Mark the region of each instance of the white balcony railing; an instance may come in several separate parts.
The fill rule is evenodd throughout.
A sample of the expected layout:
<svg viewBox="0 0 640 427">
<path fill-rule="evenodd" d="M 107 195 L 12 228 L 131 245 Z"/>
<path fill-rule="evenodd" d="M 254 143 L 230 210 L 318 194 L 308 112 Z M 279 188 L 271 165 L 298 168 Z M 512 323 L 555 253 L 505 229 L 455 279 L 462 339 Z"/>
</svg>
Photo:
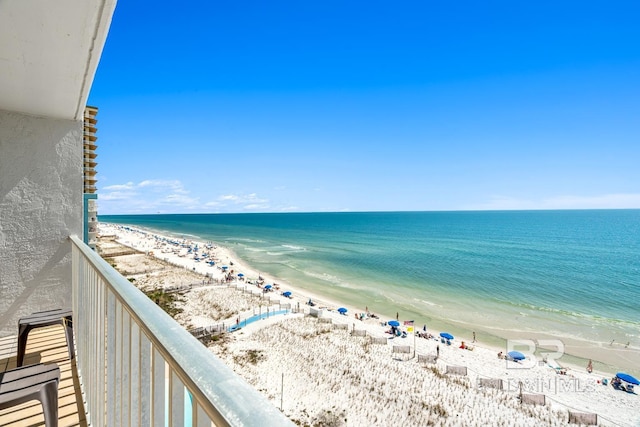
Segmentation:
<svg viewBox="0 0 640 427">
<path fill-rule="evenodd" d="M 100 426 L 212 426 L 293 426 L 292 422 L 266 399 L 207 350 L 204 346 L 109 265 L 76 236 L 72 236 L 73 327 L 75 339 L 77 368 L 89 425 Z"/>
</svg>

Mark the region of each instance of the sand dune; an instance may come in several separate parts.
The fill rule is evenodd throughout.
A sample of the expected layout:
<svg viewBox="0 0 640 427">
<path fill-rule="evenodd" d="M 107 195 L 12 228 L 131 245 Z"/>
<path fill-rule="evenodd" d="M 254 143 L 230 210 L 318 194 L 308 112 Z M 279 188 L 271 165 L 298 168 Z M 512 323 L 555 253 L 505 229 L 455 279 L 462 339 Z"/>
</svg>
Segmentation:
<svg viewBox="0 0 640 427">
<path fill-rule="evenodd" d="M 240 262 L 228 249 L 217 247 L 208 250 L 218 261 L 214 267 L 174 253 L 160 253 L 161 237 L 133 229 L 101 224 L 102 234 L 116 234 L 119 242 L 145 252 L 151 252 L 166 264 L 164 269 L 143 257 L 129 255 L 129 264 L 118 257 L 115 262 L 135 274 L 137 286 L 154 287 L 180 286 L 180 277 L 193 288 L 184 294 L 183 313 L 176 319 L 185 327 L 208 326 L 223 323 L 227 326 L 240 322 L 241 329 L 210 345 L 210 350 L 265 395 L 289 417 L 300 424 L 361 426 L 484 425 L 554 426 L 567 424 L 570 411 L 598 414 L 599 425 L 640 426 L 640 401 L 638 395 L 621 392 L 598 382 L 604 378 L 611 378 L 612 373 L 586 373 L 582 367 L 568 368 L 568 375 L 559 375 L 547 364 L 537 364 L 529 369 L 522 369 L 522 364 L 498 359 L 495 350 L 473 344 L 473 351 L 461 349 L 457 339 L 449 346 L 435 339 L 391 337 L 379 319 L 358 320 L 335 312 L 339 302 L 322 299 L 320 295 L 310 295 L 286 283 L 286 288 L 293 291 L 293 300 L 274 293 L 265 293 L 257 285 L 237 280 L 237 273 L 242 271 L 247 280 L 255 279 L 260 274 Z M 243 326 L 243 321 L 269 309 L 273 312 L 287 305 L 299 312 L 273 316 Z M 545 396 L 545 405 L 522 404 L 519 398 L 521 389 L 526 395 Z M 503 391 L 479 386 L 482 379 L 502 379 Z M 317 301 L 318 317 L 310 317 L 310 309 L 305 303 L 310 297 Z M 449 366 L 467 367 L 467 375 L 446 374 Z M 434 356 L 438 353 L 439 357 L 435 363 L 418 363 L 419 356 Z M 232 264 L 236 276 L 230 281 L 226 280 L 230 269 L 222 270 L 220 264 Z M 394 353 L 394 347 L 409 347 L 410 353 Z M 347 306 L 349 313 L 365 310 Z M 263 275 L 267 282 L 275 281 Z"/>
</svg>

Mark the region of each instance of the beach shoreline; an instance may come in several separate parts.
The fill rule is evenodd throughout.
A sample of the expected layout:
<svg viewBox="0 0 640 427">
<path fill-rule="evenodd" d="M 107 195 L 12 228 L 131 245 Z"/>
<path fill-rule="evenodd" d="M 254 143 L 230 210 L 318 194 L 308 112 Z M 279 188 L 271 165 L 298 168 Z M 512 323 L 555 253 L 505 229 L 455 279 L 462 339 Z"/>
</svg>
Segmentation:
<svg viewBox="0 0 640 427">
<path fill-rule="evenodd" d="M 279 293 L 270 293 L 275 296 L 287 290 L 293 293 L 292 298 L 285 300 L 304 309 L 308 309 L 306 303 L 310 297 L 316 304 L 316 308 L 325 307 L 338 322 L 346 323 L 350 329 L 366 329 L 379 336 L 385 336 L 384 329 L 380 324 L 396 317 L 391 310 L 378 312 L 369 307 L 370 311 L 378 313 L 378 319 L 357 320 L 353 314 L 366 312 L 368 308 L 342 304 L 338 301 L 307 290 L 251 268 L 230 249 L 211 242 L 197 242 L 195 236 L 189 236 L 189 245 L 198 245 L 202 248 L 208 245 L 215 246 L 216 266 L 211 267 L 172 253 L 158 254 L 157 238 L 175 239 L 176 237 L 135 226 L 100 224 L 103 234 L 118 234 L 121 243 L 147 254 L 153 252 L 153 256 L 175 264 L 183 265 L 185 269 L 219 281 L 233 268 L 235 276 L 232 285 L 236 288 L 254 290 L 255 284 L 248 284 L 247 281 L 253 281 L 261 276 L 264 280 L 264 284 L 278 284 L 280 288 Z M 494 356 L 500 351 L 505 350 L 498 345 L 488 345 L 481 339 L 473 344 L 472 331 L 468 331 L 468 336 L 456 336 L 455 346 L 463 340 L 474 348 L 473 352 L 456 351 L 443 345 L 443 359 L 450 363 L 460 364 L 464 363 L 469 364 L 471 354 L 475 358 L 482 357 L 486 361 L 479 364 L 475 360 L 470 368 L 476 371 L 477 375 L 491 376 L 497 374 L 498 370 L 494 365 L 488 369 L 486 360 L 498 359 Z M 600 389 L 593 385 L 602 379 L 611 377 L 614 373 L 604 370 L 600 370 L 597 364 L 593 373 L 589 374 L 585 373 L 585 365 L 573 365 L 563 361 L 563 367 L 569 368 L 570 378 L 582 381 L 595 389 L 594 393 L 611 391 L 607 388 Z M 435 352 L 435 345 L 441 345 L 438 341 L 419 338 L 413 351 L 431 354 Z M 260 325 L 250 325 L 233 335 L 242 340 L 249 339 L 260 327 L 264 327 L 264 323 Z M 345 307 L 348 311 L 348 316 L 339 315 L 336 311 L 338 307 Z M 544 370 L 534 374 L 548 379 L 548 372 Z M 236 275 L 242 271 L 245 280 L 239 282 Z M 603 407 L 598 413 L 613 416 Z M 402 324 L 404 317 L 400 312 L 397 316 Z M 437 331 L 429 326 L 428 331 L 437 335 Z M 420 330 L 422 325 L 416 323 L 415 327 Z M 227 265 L 226 273 L 220 265 Z M 556 380 L 561 377 L 552 376 L 550 380 Z M 613 401 L 622 396 L 613 395 Z M 513 383 L 508 383 L 510 388 L 514 387 Z M 607 396 L 610 402 L 612 396 Z"/>
<path fill-rule="evenodd" d="M 509 332 L 507 325 L 503 323 L 491 329 L 479 327 L 455 320 L 455 313 L 448 318 L 440 318 L 405 310 L 401 312 L 387 305 L 377 306 L 376 302 L 364 302 L 360 304 L 349 303 L 306 287 L 301 283 L 292 284 L 288 281 L 252 267 L 228 246 L 224 246 L 215 242 L 222 264 L 234 263 L 236 273 L 244 272 L 247 280 L 255 280 L 261 275 L 266 283 L 274 283 L 293 292 L 295 302 L 303 303 L 310 299 L 316 301 L 323 307 L 334 308 L 343 307 L 348 308 L 349 315 L 365 312 L 367 307 L 383 320 L 392 320 L 398 313 L 400 321 L 414 320 L 418 328 L 425 323 L 430 332 L 448 331 L 470 343 L 475 332 L 477 342 L 496 352 L 507 349 L 507 340 L 522 341 L 530 341 L 517 349 L 521 351 L 530 351 L 527 347 L 540 342 L 547 343 L 559 340 L 564 352 L 562 362 L 576 370 L 585 369 L 589 360 L 593 361 L 595 370 L 602 372 L 630 371 L 635 375 L 639 375 L 637 362 L 640 358 L 640 349 L 633 347 L 625 347 L 624 343 L 614 343 L 610 346 L 585 345 L 584 341 L 567 336 L 560 337 L 537 330 Z M 132 225 L 101 223 L 116 228 L 125 227 L 169 239 L 180 239 L 202 246 L 208 243 L 197 236 L 180 233 L 165 232 Z M 155 252 L 155 257 L 185 266 L 200 274 L 221 277 L 220 271 L 195 262 L 185 257 L 178 257 L 167 254 L 160 256 Z M 154 242 L 135 239 L 130 242 L 134 248 L 143 252 L 153 252 Z M 558 351 L 557 347 L 544 345 L 539 348 L 531 349 L 531 353 L 541 357 L 541 353 L 547 351 Z"/>
</svg>

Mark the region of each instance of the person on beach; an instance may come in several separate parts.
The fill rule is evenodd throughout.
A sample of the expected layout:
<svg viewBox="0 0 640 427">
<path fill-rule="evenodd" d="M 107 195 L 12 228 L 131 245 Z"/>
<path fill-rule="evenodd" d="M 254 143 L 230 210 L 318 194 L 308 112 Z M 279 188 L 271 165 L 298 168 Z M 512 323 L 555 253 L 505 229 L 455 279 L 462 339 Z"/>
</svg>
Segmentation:
<svg viewBox="0 0 640 427">
<path fill-rule="evenodd" d="M 473 332 L 473 341 L 471 342 L 475 343 L 476 341 L 476 334 L 477 333 Z"/>
<path fill-rule="evenodd" d="M 399 314 L 397 311 L 396 316 L 396 320 L 399 320 Z"/>
</svg>

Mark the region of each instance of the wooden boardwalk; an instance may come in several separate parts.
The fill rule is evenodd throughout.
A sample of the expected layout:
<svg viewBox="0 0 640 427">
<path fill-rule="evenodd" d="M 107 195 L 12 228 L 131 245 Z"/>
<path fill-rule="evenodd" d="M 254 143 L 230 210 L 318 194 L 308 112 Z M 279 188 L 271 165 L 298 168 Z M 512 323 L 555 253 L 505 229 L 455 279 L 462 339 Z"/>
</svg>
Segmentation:
<svg viewBox="0 0 640 427">
<path fill-rule="evenodd" d="M 61 378 L 58 390 L 58 406 L 59 426 L 86 426 L 85 412 L 83 408 L 75 362 L 69 359 L 64 330 L 61 325 L 47 327 L 32 330 L 29 335 L 27 345 L 24 365 L 39 363 L 55 363 L 60 367 Z M 40 403 L 35 400 L 17 406 L 0 411 L 0 426 L 29 426 L 44 426 L 44 420 Z M 16 367 L 17 336 L 0 338 L 0 373 Z"/>
</svg>

